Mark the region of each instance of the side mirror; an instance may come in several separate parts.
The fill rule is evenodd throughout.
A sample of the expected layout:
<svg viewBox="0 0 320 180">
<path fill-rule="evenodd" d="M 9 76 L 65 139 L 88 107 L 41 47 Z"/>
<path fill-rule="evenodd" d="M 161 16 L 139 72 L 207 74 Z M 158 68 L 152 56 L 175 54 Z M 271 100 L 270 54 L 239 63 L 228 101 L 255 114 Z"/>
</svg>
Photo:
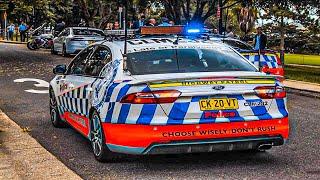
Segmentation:
<svg viewBox="0 0 320 180">
<path fill-rule="evenodd" d="M 57 65 L 57 66 L 53 68 L 53 73 L 56 74 L 60 74 L 61 75 L 65 73 L 66 71 L 66 65 Z"/>
</svg>

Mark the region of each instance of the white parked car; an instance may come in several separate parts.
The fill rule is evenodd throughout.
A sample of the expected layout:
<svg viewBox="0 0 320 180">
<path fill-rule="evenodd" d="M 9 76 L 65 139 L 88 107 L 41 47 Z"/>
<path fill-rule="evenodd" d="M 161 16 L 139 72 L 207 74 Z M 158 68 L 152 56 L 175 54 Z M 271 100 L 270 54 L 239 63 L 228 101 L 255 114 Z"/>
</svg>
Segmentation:
<svg viewBox="0 0 320 180">
<path fill-rule="evenodd" d="M 102 41 L 105 39 L 105 35 L 103 31 L 99 29 L 84 27 L 66 27 L 53 41 L 53 45 L 51 51 L 52 54 L 56 54 L 60 53 L 64 56 L 68 56 L 70 54 L 76 54 L 89 45 L 93 43 L 98 41 Z"/>
</svg>

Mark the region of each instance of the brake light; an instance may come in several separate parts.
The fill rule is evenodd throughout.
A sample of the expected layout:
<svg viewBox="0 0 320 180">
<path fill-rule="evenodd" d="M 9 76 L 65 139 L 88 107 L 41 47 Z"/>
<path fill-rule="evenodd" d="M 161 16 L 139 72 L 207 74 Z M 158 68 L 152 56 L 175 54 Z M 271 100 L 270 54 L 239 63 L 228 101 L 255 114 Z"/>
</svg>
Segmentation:
<svg viewBox="0 0 320 180">
<path fill-rule="evenodd" d="M 120 102 L 122 103 L 141 104 L 153 104 L 168 103 L 172 103 L 176 101 L 177 99 L 181 94 L 181 92 L 176 90 L 158 90 L 160 91 L 142 92 L 141 92 L 129 94 L 123 97 Z"/>
<path fill-rule="evenodd" d="M 286 96 L 285 88 L 281 86 L 260 86 L 262 87 L 257 87 L 254 89 L 257 95 L 258 96 L 263 99 L 276 99 L 285 98 Z"/>
</svg>

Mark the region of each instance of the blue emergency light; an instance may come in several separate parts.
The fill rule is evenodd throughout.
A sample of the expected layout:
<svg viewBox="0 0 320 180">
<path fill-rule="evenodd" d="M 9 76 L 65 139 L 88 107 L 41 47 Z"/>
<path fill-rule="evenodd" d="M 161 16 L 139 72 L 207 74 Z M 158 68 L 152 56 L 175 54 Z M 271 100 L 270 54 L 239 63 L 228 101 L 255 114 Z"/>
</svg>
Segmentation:
<svg viewBox="0 0 320 180">
<path fill-rule="evenodd" d="M 191 23 L 193 24 L 190 24 L 186 26 L 185 27 L 185 32 L 184 30 L 185 35 L 190 36 L 195 36 L 199 35 L 204 32 L 203 26 L 201 24 L 195 23 Z"/>
<path fill-rule="evenodd" d="M 187 29 L 187 33 L 189 34 L 200 33 L 200 29 Z"/>
</svg>

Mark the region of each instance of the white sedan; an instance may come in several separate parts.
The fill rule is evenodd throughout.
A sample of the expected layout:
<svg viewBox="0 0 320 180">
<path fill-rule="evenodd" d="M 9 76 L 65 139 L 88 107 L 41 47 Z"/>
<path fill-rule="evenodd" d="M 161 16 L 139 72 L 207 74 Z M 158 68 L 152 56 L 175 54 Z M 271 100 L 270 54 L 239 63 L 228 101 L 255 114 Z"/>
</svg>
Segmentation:
<svg viewBox="0 0 320 180">
<path fill-rule="evenodd" d="M 56 54 L 60 53 L 64 56 L 67 56 L 71 54 L 76 54 L 89 45 L 95 42 L 104 40 L 105 39 L 105 35 L 103 31 L 99 29 L 83 27 L 67 27 L 56 37 L 55 37 L 53 41 L 53 45 L 51 51 L 52 54 Z"/>
</svg>

